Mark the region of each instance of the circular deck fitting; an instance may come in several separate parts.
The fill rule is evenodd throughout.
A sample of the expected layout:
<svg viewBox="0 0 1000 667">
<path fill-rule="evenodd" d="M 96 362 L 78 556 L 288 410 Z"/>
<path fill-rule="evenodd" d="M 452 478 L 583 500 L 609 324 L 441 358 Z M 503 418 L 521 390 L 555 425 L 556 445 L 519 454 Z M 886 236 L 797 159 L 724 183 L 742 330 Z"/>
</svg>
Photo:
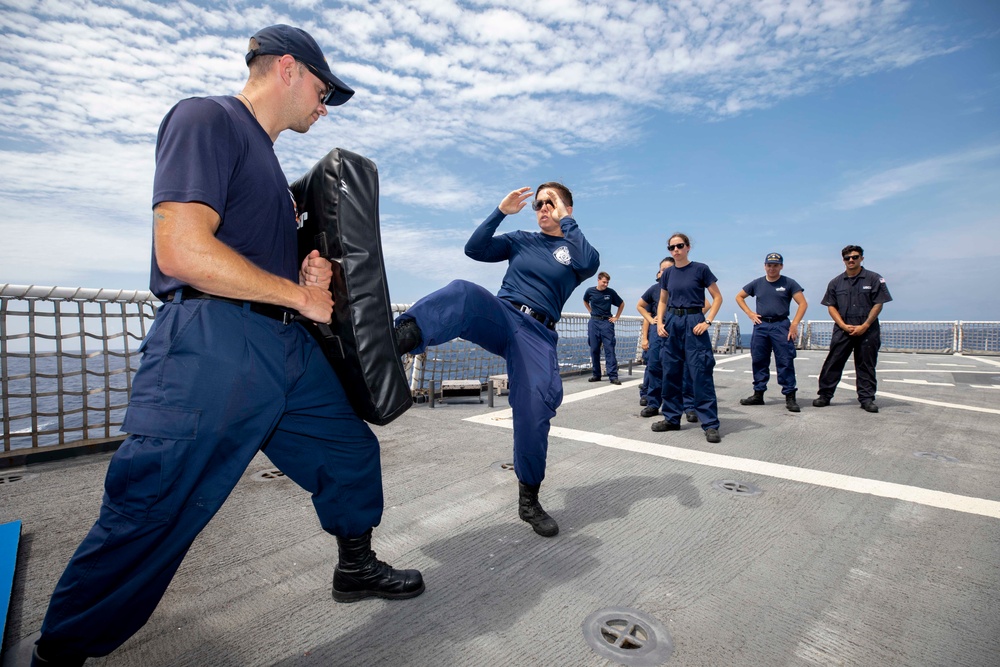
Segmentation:
<svg viewBox="0 0 1000 667">
<path fill-rule="evenodd" d="M 508 462 L 499 461 L 490 465 L 491 469 L 502 472 L 512 472 L 514 469 L 514 465 L 512 462 Z"/>
<path fill-rule="evenodd" d="M 263 470 L 253 474 L 251 478 L 255 481 L 266 482 L 286 479 L 285 473 L 276 468 Z"/>
<path fill-rule="evenodd" d="M 734 480 L 718 480 L 711 483 L 712 487 L 717 490 L 739 496 L 752 497 L 762 494 L 762 489 L 751 483 Z"/>
<path fill-rule="evenodd" d="M 959 462 L 959 459 L 951 456 L 934 452 L 916 452 L 913 456 L 920 458 L 932 459 L 935 460 L 948 463 L 955 463 Z"/>
<path fill-rule="evenodd" d="M 601 656 L 631 667 L 654 667 L 664 664 L 671 656 L 673 649 L 672 641 L 665 627 L 653 617 L 640 611 L 626 608 L 613 607 L 600 610 L 589 615 L 582 624 L 583 634 L 588 645 Z"/>
</svg>

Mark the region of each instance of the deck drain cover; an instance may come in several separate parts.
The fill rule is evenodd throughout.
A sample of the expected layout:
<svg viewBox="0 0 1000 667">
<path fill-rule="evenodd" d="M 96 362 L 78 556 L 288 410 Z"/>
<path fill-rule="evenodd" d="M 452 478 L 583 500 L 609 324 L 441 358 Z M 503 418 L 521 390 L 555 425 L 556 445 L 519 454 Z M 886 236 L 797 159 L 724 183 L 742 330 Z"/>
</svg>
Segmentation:
<svg viewBox="0 0 1000 667">
<path fill-rule="evenodd" d="M 621 664 L 636 667 L 655 667 L 663 664 L 671 657 L 673 646 L 669 634 L 664 626 L 648 614 L 632 609 L 615 607 L 603 609 L 589 615 L 582 624 L 583 633 L 587 643 L 598 654 Z"/>
<path fill-rule="evenodd" d="M 265 482 L 285 479 L 285 474 L 277 468 L 260 471 L 252 475 L 252 479 L 255 481 Z"/>
<path fill-rule="evenodd" d="M 751 483 L 734 480 L 718 480 L 712 483 L 712 487 L 717 490 L 736 495 L 749 497 L 756 496 L 762 493 L 762 489 Z"/>
<path fill-rule="evenodd" d="M 0 484 L 8 484 L 16 482 L 21 481 L 26 477 L 22 474 L 8 474 L 0 477 Z"/>
<path fill-rule="evenodd" d="M 514 464 L 511 462 L 507 462 L 499 461 L 494 463 L 490 467 L 494 470 L 504 472 L 510 472 L 514 470 Z"/>
<path fill-rule="evenodd" d="M 946 455 L 934 452 L 916 452 L 913 456 L 920 458 L 926 458 L 944 462 L 953 463 L 959 462 L 959 459 Z"/>
</svg>

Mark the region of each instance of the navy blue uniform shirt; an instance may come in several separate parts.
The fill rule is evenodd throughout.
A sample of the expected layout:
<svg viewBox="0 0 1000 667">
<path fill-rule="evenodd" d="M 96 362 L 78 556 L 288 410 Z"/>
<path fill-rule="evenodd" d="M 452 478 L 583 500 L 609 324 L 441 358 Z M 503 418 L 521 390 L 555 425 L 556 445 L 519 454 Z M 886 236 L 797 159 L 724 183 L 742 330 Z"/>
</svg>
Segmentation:
<svg viewBox="0 0 1000 667">
<path fill-rule="evenodd" d="M 286 178 L 274 153 L 270 138 L 245 106 L 233 97 L 215 96 L 182 100 L 164 117 L 157 136 L 153 197 L 153 206 L 163 202 L 200 202 L 212 208 L 221 218 L 215 237 L 265 271 L 298 282 L 297 229 L 294 204 Z M 180 280 L 162 274 L 153 254 L 149 289 L 162 299 L 184 284 Z"/>
<path fill-rule="evenodd" d="M 864 323 L 874 305 L 888 302 L 892 300 L 884 279 L 878 274 L 862 267 L 859 273 L 852 278 L 847 276 L 846 271 L 831 280 L 821 303 L 826 306 L 834 306 L 840 314 L 845 323 L 851 325 L 859 325 Z"/>
<path fill-rule="evenodd" d="M 661 287 L 659 282 L 656 282 L 642 294 L 641 300 L 647 304 L 646 311 L 655 318 L 656 315 Z"/>
<path fill-rule="evenodd" d="M 558 321 L 563 307 L 577 286 L 596 273 L 600 262 L 599 254 L 588 242 L 572 217 L 566 216 L 559 222 L 564 237 L 520 230 L 494 236 L 496 229 L 506 216 L 497 208 L 473 233 L 465 247 L 465 254 L 476 261 L 492 262 L 509 261 L 509 266 L 497 296 L 518 302 L 545 313 L 553 321 Z"/>
<path fill-rule="evenodd" d="M 707 265 L 699 262 L 691 262 L 683 267 L 672 266 L 661 273 L 660 284 L 661 288 L 669 292 L 668 308 L 703 309 L 705 301 L 705 289 L 718 281 Z"/>
<path fill-rule="evenodd" d="M 612 306 L 617 307 L 624 303 L 620 296 L 614 290 L 609 287 L 602 291 L 593 286 L 586 289 L 583 300 L 591 306 L 591 315 L 599 317 L 610 318 Z"/>
<path fill-rule="evenodd" d="M 765 276 L 756 279 L 743 287 L 743 291 L 756 299 L 755 306 L 755 311 L 758 315 L 769 318 L 780 317 L 788 317 L 790 313 L 790 303 L 794 295 L 804 291 L 803 289 L 795 280 L 782 275 L 775 282 L 769 282 Z"/>
</svg>

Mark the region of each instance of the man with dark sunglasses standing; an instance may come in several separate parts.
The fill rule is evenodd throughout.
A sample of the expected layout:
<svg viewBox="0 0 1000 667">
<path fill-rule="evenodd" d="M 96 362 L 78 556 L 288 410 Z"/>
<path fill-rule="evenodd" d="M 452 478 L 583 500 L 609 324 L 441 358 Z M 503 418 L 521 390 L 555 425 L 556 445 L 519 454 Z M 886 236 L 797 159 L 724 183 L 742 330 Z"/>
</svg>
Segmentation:
<svg viewBox="0 0 1000 667">
<path fill-rule="evenodd" d="M 404 599 L 419 595 L 425 588 L 418 570 L 396 570 L 376 559 L 371 547 L 372 528 L 380 522 L 383 506 L 379 443 L 370 428 L 352 410 L 343 387 L 306 327 L 332 320 L 331 265 L 314 250 L 299 264 L 295 206 L 272 144 L 286 128 L 304 134 L 331 106 L 346 103 L 355 92 L 333 75 L 315 39 L 298 28 L 278 24 L 261 30 L 249 42 L 247 85 L 239 95 L 182 99 L 164 118 L 157 137 L 153 200 L 153 255 L 150 289 L 163 303 L 145 340 L 122 430 L 130 434 L 110 462 L 99 517 L 75 553 L 54 590 L 35 650 L 32 665 L 82 665 L 88 657 L 107 655 L 141 628 L 154 610 L 193 541 L 219 509 L 259 450 L 291 479 L 310 492 L 321 528 L 336 537 L 340 559 L 333 573 L 332 598 L 343 603 L 373 597 Z M 222 651 L 218 663 L 234 661 Z"/>
<path fill-rule="evenodd" d="M 551 182 L 540 185 L 535 193 L 526 187 L 511 192 L 474 232 L 464 248 L 467 256 L 480 262 L 508 262 L 508 268 L 496 297 L 485 289 L 468 281 L 456 280 L 418 301 L 395 320 L 399 354 L 424 352 L 425 348 L 461 337 L 507 360 L 513 425 L 514 470 L 519 482 L 518 514 L 539 535 L 550 538 L 558 533 L 558 524 L 540 505 L 538 494 L 545 472 L 550 422 L 562 401 L 563 393 L 558 361 L 556 324 L 566 302 L 578 285 L 598 272 L 600 255 L 588 242 L 573 217 L 573 194 L 563 184 Z M 496 236 L 497 229 L 506 216 L 521 212 L 532 195 L 539 232 L 515 231 Z"/>
<path fill-rule="evenodd" d="M 881 343 L 878 317 L 884 304 L 892 300 L 884 279 L 878 274 L 863 268 L 863 249 L 856 245 L 848 245 L 842 249 L 842 257 L 847 269 L 830 282 L 821 303 L 827 306 L 834 323 L 829 352 L 819 376 L 818 396 L 813 402 L 814 407 L 825 407 L 830 404 L 848 358 L 853 354 L 855 363 L 857 392 L 860 407 L 869 413 L 878 413 L 878 408 L 874 401 L 876 393 L 876 362 Z"/>
</svg>

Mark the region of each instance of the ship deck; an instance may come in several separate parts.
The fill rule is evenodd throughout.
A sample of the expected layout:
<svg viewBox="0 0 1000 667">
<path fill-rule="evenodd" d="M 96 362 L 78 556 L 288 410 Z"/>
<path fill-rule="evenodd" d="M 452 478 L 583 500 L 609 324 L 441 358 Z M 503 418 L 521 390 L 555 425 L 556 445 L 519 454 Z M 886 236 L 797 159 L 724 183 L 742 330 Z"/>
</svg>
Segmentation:
<svg viewBox="0 0 1000 667">
<path fill-rule="evenodd" d="M 709 445 L 697 424 L 672 433 L 653 433 L 638 411 L 638 373 L 617 386 L 587 383 L 585 376 L 564 381 L 566 399 L 553 423 L 542 503 L 561 525 L 557 538 L 541 538 L 516 516 L 516 478 L 503 464 L 511 460 L 510 414 L 503 396 L 494 409 L 468 398 L 418 406 L 376 433 L 382 441 L 385 511 L 373 543 L 380 558 L 396 566 L 422 569 L 427 591 L 414 600 L 336 604 L 329 593 L 336 556 L 336 541 L 320 529 L 308 495 L 288 479 L 267 474 L 273 465 L 260 453 L 222 509 L 197 540 L 149 623 L 115 653 L 87 665 L 158 666 L 350 665 L 356 666 L 529 665 L 934 665 L 996 667 L 1000 659 L 1000 358 L 882 353 L 879 364 L 879 415 L 859 410 L 849 372 L 829 408 L 811 407 L 824 351 L 801 351 L 797 363 L 802 413 L 787 413 L 773 377 L 764 407 L 741 407 L 737 401 L 751 391 L 749 356 L 719 357 L 715 374 L 724 441 Z M 108 453 L 12 469 L 22 479 L 0 485 L 0 521 L 22 520 L 23 531 L 5 640 L 5 665 L 18 664 L 26 639 L 38 629 L 56 579 L 98 512 Z M 634 641 L 621 647 L 599 630 L 602 619 L 615 629 L 621 620 L 638 623 Z"/>
</svg>

